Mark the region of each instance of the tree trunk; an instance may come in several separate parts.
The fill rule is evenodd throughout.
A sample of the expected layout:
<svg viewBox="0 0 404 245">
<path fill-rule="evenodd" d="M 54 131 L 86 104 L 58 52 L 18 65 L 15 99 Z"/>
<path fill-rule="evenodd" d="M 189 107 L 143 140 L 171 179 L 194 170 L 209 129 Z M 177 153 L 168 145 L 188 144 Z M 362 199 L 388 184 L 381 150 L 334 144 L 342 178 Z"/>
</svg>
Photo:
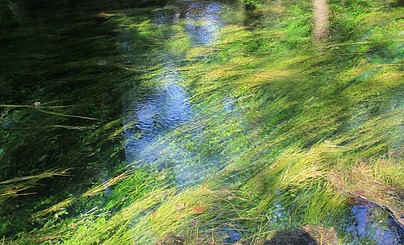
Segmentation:
<svg viewBox="0 0 404 245">
<path fill-rule="evenodd" d="M 329 6 L 327 0 L 313 0 L 314 21 L 314 36 L 316 40 L 324 39 L 328 34 L 329 24 Z"/>
</svg>

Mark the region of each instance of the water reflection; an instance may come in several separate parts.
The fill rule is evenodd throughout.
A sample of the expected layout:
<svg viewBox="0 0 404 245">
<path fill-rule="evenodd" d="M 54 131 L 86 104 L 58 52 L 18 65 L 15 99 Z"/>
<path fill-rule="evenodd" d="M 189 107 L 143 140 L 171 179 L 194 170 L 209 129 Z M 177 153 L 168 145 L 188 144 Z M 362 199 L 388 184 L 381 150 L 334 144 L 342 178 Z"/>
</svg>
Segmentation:
<svg viewBox="0 0 404 245">
<path fill-rule="evenodd" d="M 159 10 L 155 11 L 154 16 L 153 23 L 161 25 L 164 24 L 171 25 L 175 23 L 180 20 L 181 10 L 179 9 L 157 9 Z"/>
<path fill-rule="evenodd" d="M 208 168 L 205 162 L 209 159 L 201 159 L 181 145 L 170 142 L 162 142 L 158 140 L 163 136 L 189 120 L 194 113 L 188 101 L 189 95 L 182 86 L 184 79 L 179 71 L 180 61 L 174 53 L 163 52 L 163 46 L 157 56 L 157 63 L 162 67 L 156 76 L 145 82 L 139 87 L 134 88 L 124 105 L 124 113 L 123 118 L 125 127 L 124 136 L 126 141 L 125 146 L 126 157 L 128 162 L 138 162 L 142 164 L 158 163 L 163 166 L 172 167 L 177 185 L 183 186 L 187 183 L 193 183 L 202 177 Z M 161 9 L 155 12 L 152 22 L 157 26 L 168 27 L 181 24 L 194 45 L 208 45 L 216 40 L 222 23 L 220 18 L 221 4 L 214 2 L 196 2 L 186 2 L 177 8 L 171 9 Z M 130 40 L 126 40 L 121 45 L 126 52 L 130 52 Z"/>
<path fill-rule="evenodd" d="M 186 22 L 185 29 L 191 37 L 195 44 L 199 44 L 206 45 L 214 41 L 217 37 L 219 30 L 222 25 L 219 14 L 222 8 L 220 4 L 216 2 L 192 2 L 187 6 L 187 10 L 185 16 Z"/>
<path fill-rule="evenodd" d="M 159 136 L 180 125 L 188 120 L 191 114 L 191 108 L 187 100 L 188 96 L 187 92 L 181 86 L 181 77 L 174 65 L 169 63 L 165 64 L 161 75 L 148 82 L 155 86 L 151 88 L 141 88 L 133 94 L 134 98 L 125 106 L 124 124 L 128 126 L 124 133 L 126 141 L 125 147 L 126 157 L 129 163 L 139 159 L 142 159 L 148 162 L 155 160 L 153 155 L 158 155 L 151 152 L 145 155 L 144 150 L 150 145 L 157 140 Z M 134 125 L 131 127 L 127 125 Z"/>
<path fill-rule="evenodd" d="M 365 238 L 369 238 L 379 244 L 387 245 L 402 244 L 404 237 L 401 236 L 402 232 L 400 226 L 398 226 L 390 216 L 388 216 L 386 212 L 374 204 L 370 203 L 362 203 L 352 207 L 351 214 L 346 231 L 350 233 L 355 241 L 359 242 Z"/>
</svg>

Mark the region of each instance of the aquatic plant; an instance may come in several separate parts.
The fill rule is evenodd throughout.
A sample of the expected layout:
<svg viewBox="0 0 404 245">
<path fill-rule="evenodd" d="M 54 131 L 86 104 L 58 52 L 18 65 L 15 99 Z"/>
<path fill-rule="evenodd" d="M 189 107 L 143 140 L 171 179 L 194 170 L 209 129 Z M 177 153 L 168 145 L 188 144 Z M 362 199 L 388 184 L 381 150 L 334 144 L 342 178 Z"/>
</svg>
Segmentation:
<svg viewBox="0 0 404 245">
<path fill-rule="evenodd" d="M 3 50 L 1 83 L 6 89 L 2 91 L 0 132 L 5 138 L 0 149 L 3 174 L 0 182 L 2 213 L 17 210 L 12 216 L 29 222 L 20 221 L 14 225 L 7 221 L 11 216 L 2 217 L 1 233 L 8 244 L 56 243 L 77 244 L 154 244 L 175 240 L 180 244 L 270 243 L 290 234 L 309 236 L 317 242 L 324 236 L 331 245 L 360 239 L 372 241 L 372 237 L 357 237 L 344 228 L 353 207 L 359 203 L 371 203 L 402 226 L 403 207 L 402 130 L 404 82 L 402 71 L 402 7 L 386 1 L 329 1 L 328 33 L 319 40 L 314 31 L 312 2 L 300 1 L 253 2 L 254 9 L 243 10 L 237 3 L 233 7 L 196 5 L 208 13 L 204 20 L 197 9 L 188 10 L 188 19 L 180 14 L 188 7 L 180 4 L 161 8 L 96 10 L 88 17 L 78 17 L 73 28 L 81 30 L 81 37 L 76 37 L 70 23 L 47 24 L 43 30 L 19 29 L 3 42 L 18 45 L 19 55 L 12 54 L 7 47 Z M 122 103 L 136 91 L 137 99 L 143 99 L 166 85 L 167 64 L 178 73 L 179 86 L 188 92 L 192 116 L 171 128 L 163 130 L 133 163 L 125 163 L 125 142 L 141 138 L 143 132 L 137 126 L 140 118 L 127 122 L 120 118 Z M 35 51 L 19 38 L 36 34 Z M 257 18 L 251 22 L 244 22 L 243 13 Z M 41 43 L 45 41 L 55 43 L 51 49 Z M 59 192 L 67 183 L 76 185 Z M 21 203 L 22 208 L 11 208 L 14 203 Z M 55 188 L 45 191 L 39 184 Z M 35 64 L 41 69 L 28 69 Z M 47 33 L 57 27 L 57 32 Z M 38 85 L 32 90 L 33 81 Z"/>
</svg>

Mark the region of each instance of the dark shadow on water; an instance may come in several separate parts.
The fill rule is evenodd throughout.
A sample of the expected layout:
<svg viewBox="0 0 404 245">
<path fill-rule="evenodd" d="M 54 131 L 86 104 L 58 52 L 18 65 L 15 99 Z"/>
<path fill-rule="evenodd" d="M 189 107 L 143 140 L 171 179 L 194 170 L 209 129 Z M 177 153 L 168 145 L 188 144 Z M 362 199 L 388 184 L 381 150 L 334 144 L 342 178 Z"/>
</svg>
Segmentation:
<svg viewBox="0 0 404 245">
<path fill-rule="evenodd" d="M 34 1 L 8 1 L 20 4 L 5 6 L 0 2 L 0 104 L 32 106 L 36 102 L 44 106 L 63 106 L 52 111 L 57 114 L 46 114 L 32 108 L 0 108 L 0 181 L 26 176 L 33 176 L 56 168 L 69 169 L 69 176 L 41 179 L 28 189 L 17 193 L 15 197 L 2 204 L 0 211 L 0 236 L 12 237 L 18 232 L 23 232 L 42 227 L 46 219 L 32 220 L 32 213 L 45 209 L 69 197 L 82 194 L 93 183 L 107 178 L 123 167 L 124 152 L 119 138 L 108 139 L 108 135 L 121 127 L 118 119 L 122 113 L 121 100 L 128 77 L 133 77 L 137 75 L 123 68 L 126 56 L 117 49 L 116 36 L 119 29 L 118 24 L 103 13 L 118 12 L 127 6 L 115 1 L 99 1 L 93 0 L 72 2 L 40 0 Z M 140 37 L 134 29 L 131 33 L 140 44 L 136 49 L 146 52 L 149 46 L 153 46 L 153 40 Z M 61 115 L 78 115 L 92 117 L 98 120 L 85 120 Z M 1 14 L 8 16 L 12 6 L 13 23 L 3 20 Z M 82 212 L 79 207 L 68 210 L 70 216 Z M 113 122 L 108 130 L 104 127 L 108 122 Z M 143 10 L 136 9 L 136 13 L 145 14 Z"/>
<path fill-rule="evenodd" d="M 292 230 L 283 230 L 277 231 L 271 239 L 264 242 L 263 244 L 266 245 L 317 245 L 318 243 L 311 237 L 309 233 L 308 233 L 302 229 L 294 229 Z"/>
</svg>

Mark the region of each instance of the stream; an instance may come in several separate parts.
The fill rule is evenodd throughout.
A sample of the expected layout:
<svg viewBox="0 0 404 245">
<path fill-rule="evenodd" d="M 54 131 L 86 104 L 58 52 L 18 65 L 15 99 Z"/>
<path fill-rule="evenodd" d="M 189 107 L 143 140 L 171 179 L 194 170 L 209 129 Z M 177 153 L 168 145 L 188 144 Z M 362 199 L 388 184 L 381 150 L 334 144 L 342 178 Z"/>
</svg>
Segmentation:
<svg viewBox="0 0 404 245">
<path fill-rule="evenodd" d="M 143 81 L 130 92 L 124 102 L 124 112 L 123 116 L 126 159 L 128 163 L 149 164 L 158 162 L 167 165 L 169 161 L 174 169 L 175 178 L 178 186 L 188 186 L 202 180 L 204 174 L 208 174 L 203 167 L 186 170 L 185 159 L 190 159 L 195 154 L 177 146 L 169 146 L 176 148 L 175 152 L 167 152 L 166 145 L 155 145 L 159 140 L 191 119 L 197 116 L 189 101 L 189 96 L 183 84 L 185 79 L 181 73 L 182 57 L 161 48 L 155 54 L 157 63 L 161 68 L 149 79 Z M 174 9 L 162 9 L 154 12 L 153 22 L 157 28 L 170 28 L 174 25 L 179 25 L 184 29 L 191 43 L 190 49 L 200 46 L 207 46 L 213 44 L 219 37 L 220 29 L 224 24 L 221 17 L 223 4 L 218 2 L 186 1 Z M 131 40 L 124 40 L 124 45 L 133 41 Z M 167 39 L 172 38 L 169 32 Z"/>
<path fill-rule="evenodd" d="M 33 231 L 55 227 L 76 216 L 85 233 L 86 222 L 104 225 L 117 215 L 118 225 L 108 232 L 139 228 L 144 221 L 151 230 L 139 237 L 165 235 L 182 241 L 183 237 L 165 231 L 165 216 L 161 224 L 155 221 L 159 208 L 175 214 L 194 230 L 198 239 L 215 244 L 214 231 L 223 239 L 223 244 L 244 244 L 244 239 L 262 244 L 275 244 L 279 241 L 298 241 L 300 235 L 307 244 L 317 244 L 305 231 L 312 229 L 326 233 L 326 239 L 342 236 L 347 245 L 366 244 L 396 245 L 404 243 L 404 228 L 397 218 L 401 207 L 393 202 L 398 196 L 393 188 L 373 180 L 368 181 L 391 195 L 387 202 L 376 203 L 352 181 L 338 189 L 331 186 L 328 175 L 340 159 L 350 163 L 365 149 L 373 158 L 372 148 L 350 134 L 372 119 L 396 109 L 394 105 L 380 109 L 376 106 L 389 101 L 374 102 L 364 95 L 361 105 L 349 97 L 360 97 L 359 92 L 350 93 L 349 88 L 378 75 L 379 70 L 396 79 L 395 64 L 389 67 L 381 54 L 374 59 L 381 62 L 363 65 L 378 48 L 359 51 L 345 43 L 335 48 L 315 48 L 304 53 L 298 48 L 302 43 L 312 42 L 316 45 L 325 45 L 336 27 L 330 1 L 312 0 L 313 13 L 295 25 L 289 19 L 278 25 L 288 31 L 271 30 L 286 11 L 289 2 L 277 0 L 260 10 L 251 5 L 254 1 L 218 1 L 176 0 L 163 7 L 128 1 L 100 1 L 100 6 L 93 6 L 94 2 L 61 1 L 55 2 L 44 0 L 37 4 L 22 0 L 4 0 L 0 5 L 0 36 L 0 133 L 3 137 L 0 141 L 0 204 L 6 207 L 0 212 L 1 238 L 13 240 L 20 237 L 41 240 L 33 235 Z M 331 212 L 334 204 L 345 211 L 335 225 L 317 220 L 316 200 Z M 369 97 L 387 94 L 397 88 L 382 79 L 381 75 L 372 86 L 385 86 L 392 90 L 377 90 Z M 215 203 L 209 206 L 192 199 L 200 193 L 204 198 L 214 192 Z M 314 121 L 323 116 L 328 105 L 331 112 L 347 114 L 330 116 L 330 124 Z M 333 81 L 341 74 L 318 67 L 335 67 L 350 78 Z M 62 242 L 71 234 L 54 238 L 46 233 L 44 241 Z M 207 220 L 211 223 L 200 229 L 213 238 L 199 237 L 199 224 Z M 354 53 L 352 67 L 343 67 L 350 52 Z M 369 165 L 363 172 L 378 171 L 369 156 Z M 148 207 L 143 210 L 133 205 L 133 218 L 129 208 L 138 201 Z M 381 168 L 392 162 L 393 167 L 400 157 L 392 156 Z M 346 53 L 334 61 L 332 55 L 340 49 Z M 320 88 L 305 88 L 318 78 Z M 401 149 L 393 140 L 382 146 Z M 347 150 L 350 143 L 358 145 L 355 154 Z M 369 53 L 362 62 L 358 57 L 360 52 Z M 220 191 L 216 192 L 206 183 L 219 186 Z M 370 135 L 369 142 L 382 142 L 381 138 L 374 139 Z M 330 193 L 341 193 L 341 202 Z M 222 204 L 228 211 L 214 210 Z M 399 50 L 399 45 L 391 44 L 391 50 Z M 304 217 L 295 223 L 294 214 Z M 297 223 L 300 229 L 287 231 Z M 311 27 L 306 27 L 307 18 L 313 22 Z M 298 212 L 306 209 L 314 213 L 304 214 Z M 365 40 L 352 46 L 372 43 Z M 199 100 L 206 90 L 206 101 Z M 320 61 L 312 64 L 311 55 Z M 143 181 L 158 186 L 143 186 Z M 360 133 L 368 133 L 371 124 Z M 181 196 L 184 191 L 193 197 Z M 350 154 L 352 159 L 342 159 Z M 171 207 L 163 206 L 171 201 Z"/>
<path fill-rule="evenodd" d="M 222 163 L 212 158 L 196 159 L 196 152 L 191 152 L 175 142 L 160 141 L 166 135 L 198 116 L 189 100 L 189 95 L 184 86 L 185 78 L 181 75 L 182 57 L 161 48 L 156 53 L 157 64 L 162 68 L 149 79 L 142 81 L 140 88 L 138 86 L 128 93 L 128 97 L 124 101 L 123 119 L 124 123 L 125 152 L 127 162 L 143 165 L 155 164 L 174 169 L 175 183 L 179 188 L 190 187 L 202 182 L 205 176 L 212 175 Z M 165 28 L 175 26 L 181 26 L 185 31 L 192 44 L 188 49 L 212 45 L 220 38 L 220 30 L 227 24 L 223 19 L 223 9 L 232 8 L 222 3 L 211 1 L 185 1 L 178 4 L 175 9 L 162 9 L 154 12 L 153 22 L 157 28 Z M 352 234 L 355 244 L 366 238 L 370 238 L 384 245 L 392 245 L 401 239 L 402 229 L 379 207 L 371 203 L 353 206 L 348 221 L 341 225 L 348 233 Z M 328 25 L 328 7 L 326 1 L 313 1 L 316 14 L 315 21 L 315 38 L 320 39 L 326 36 Z M 236 242 L 242 238 L 242 234 L 235 230 L 226 227 L 229 244 Z M 235 113 L 232 99 L 224 98 L 223 110 L 229 113 Z M 277 210 L 274 215 L 280 220 L 284 214 L 282 206 L 279 202 L 275 204 Z M 123 40 L 123 52 L 130 52 L 127 47 L 131 40 Z M 189 161 L 198 161 L 197 166 L 189 165 Z M 216 163 L 213 167 L 203 167 L 208 163 Z M 168 33 L 167 39 L 173 38 Z M 202 131 L 195 134 L 204 134 Z M 194 135 L 196 141 L 198 135 Z"/>
</svg>

